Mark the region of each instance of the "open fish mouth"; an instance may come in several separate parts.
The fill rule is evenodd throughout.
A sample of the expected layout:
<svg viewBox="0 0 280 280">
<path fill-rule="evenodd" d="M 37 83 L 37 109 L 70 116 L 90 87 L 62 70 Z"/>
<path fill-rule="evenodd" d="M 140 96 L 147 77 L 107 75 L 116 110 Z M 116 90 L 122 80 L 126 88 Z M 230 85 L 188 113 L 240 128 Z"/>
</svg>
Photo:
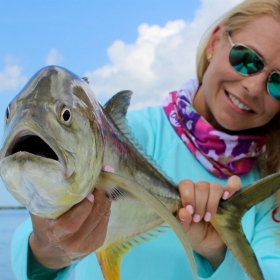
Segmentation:
<svg viewBox="0 0 280 280">
<path fill-rule="evenodd" d="M 20 134 L 19 132 L 9 146 L 6 153 L 5 152 L 5 157 L 7 157 L 15 154 L 19 152 L 27 152 L 34 155 L 50 159 L 57 161 L 59 161 L 59 158 L 53 149 L 40 137 L 34 133 L 30 131 L 21 131 Z"/>
</svg>

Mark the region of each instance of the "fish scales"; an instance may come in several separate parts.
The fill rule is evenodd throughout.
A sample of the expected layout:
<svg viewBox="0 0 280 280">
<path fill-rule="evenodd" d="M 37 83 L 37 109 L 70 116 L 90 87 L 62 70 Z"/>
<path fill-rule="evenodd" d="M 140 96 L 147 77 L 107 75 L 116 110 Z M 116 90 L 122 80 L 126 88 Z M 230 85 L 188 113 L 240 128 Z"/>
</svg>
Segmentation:
<svg viewBox="0 0 280 280">
<path fill-rule="evenodd" d="M 106 239 L 102 247 L 95 252 L 100 264 L 105 280 L 120 280 L 120 267 L 123 256 L 136 246 L 166 231 L 170 226 L 179 239 L 189 259 L 194 278 L 197 277 L 194 259 L 190 246 L 182 229 L 175 218 L 181 206 L 180 196 L 176 186 L 159 168 L 153 160 L 146 156 L 133 138 L 126 123 L 125 117 L 132 92 L 123 91 L 115 95 L 102 108 L 87 82 L 66 69 L 56 66 L 48 66 L 37 72 L 10 104 L 6 113 L 6 120 L 0 164 L 1 176 L 10 193 L 33 214 L 48 218 L 56 218 L 82 200 L 96 188 L 104 189 L 113 201 Z M 217 214 L 211 222 L 247 273 L 253 279 L 264 279 L 253 251 L 243 233 L 241 226 L 241 218 L 249 208 L 240 203 L 245 198 L 246 204 L 251 206 L 265 199 L 280 187 L 280 174 L 277 173 L 242 189 L 230 201 L 221 201 Z M 240 209 L 235 217 L 236 228 L 229 228 L 228 224 L 232 222 L 231 218 L 234 205 Z M 249 261 L 245 258 L 240 257 L 240 243 L 246 244 L 246 251 L 250 257 Z M 269 191 L 260 191 L 265 184 L 271 186 Z M 111 172 L 104 171 L 106 166 L 110 167 Z"/>
</svg>

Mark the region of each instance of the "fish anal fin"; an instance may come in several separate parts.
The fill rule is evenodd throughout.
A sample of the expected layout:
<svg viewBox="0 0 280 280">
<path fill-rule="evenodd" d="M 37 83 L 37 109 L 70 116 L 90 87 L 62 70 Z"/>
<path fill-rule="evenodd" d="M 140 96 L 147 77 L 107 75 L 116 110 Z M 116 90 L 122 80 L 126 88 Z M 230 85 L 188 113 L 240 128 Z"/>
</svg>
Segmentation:
<svg viewBox="0 0 280 280">
<path fill-rule="evenodd" d="M 120 280 L 120 268 L 123 257 L 134 247 L 133 245 L 128 243 L 129 242 L 123 242 L 125 243 L 114 244 L 116 245 L 109 246 L 100 250 L 100 251 L 95 252 L 101 268 L 103 275 L 106 280 Z"/>
</svg>

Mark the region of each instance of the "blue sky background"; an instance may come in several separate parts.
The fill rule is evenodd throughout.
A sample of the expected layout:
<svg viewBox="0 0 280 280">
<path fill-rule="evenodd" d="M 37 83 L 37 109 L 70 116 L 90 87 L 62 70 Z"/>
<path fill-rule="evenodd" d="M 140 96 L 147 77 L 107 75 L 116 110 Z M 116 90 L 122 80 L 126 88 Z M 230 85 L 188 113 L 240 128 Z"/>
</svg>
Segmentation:
<svg viewBox="0 0 280 280">
<path fill-rule="evenodd" d="M 59 63 L 66 67 L 82 74 L 89 70 L 100 67 L 109 62 L 106 52 L 107 48 L 116 40 L 121 40 L 129 44 L 134 42 L 137 37 L 137 28 L 141 23 L 164 25 L 167 21 L 180 19 L 189 20 L 194 19 L 194 10 L 198 8 L 201 3 L 197 0 L 100 0 L 21 0 L 15 1 L 2 1 L 0 13 L 0 35 L 2 39 L 0 47 L 1 69 L 8 63 L 6 57 L 12 57 L 10 63 L 16 63 L 24 67 L 24 74 L 28 77 L 46 64 L 45 60 L 51 49 L 57 50 L 63 57 Z"/>
<path fill-rule="evenodd" d="M 102 0 L 10 0 L 1 2 L 0 20 L 0 114 L 3 120 L 6 107 L 11 100 L 20 90 L 36 71 L 47 65 L 54 64 L 62 66 L 81 76 L 88 76 L 92 87 L 102 104 L 115 93 L 123 89 L 129 89 L 134 92 L 131 108 L 134 109 L 149 105 L 159 104 L 170 90 L 177 90 L 189 78 L 195 76 L 195 57 L 197 45 L 202 34 L 218 17 L 231 7 L 243 1 L 240 0 Z M 12 205 L 17 204 L 5 188 L 0 179 L 0 205 Z M 4 121 L 0 122 L 0 134 L 2 138 Z"/>
</svg>

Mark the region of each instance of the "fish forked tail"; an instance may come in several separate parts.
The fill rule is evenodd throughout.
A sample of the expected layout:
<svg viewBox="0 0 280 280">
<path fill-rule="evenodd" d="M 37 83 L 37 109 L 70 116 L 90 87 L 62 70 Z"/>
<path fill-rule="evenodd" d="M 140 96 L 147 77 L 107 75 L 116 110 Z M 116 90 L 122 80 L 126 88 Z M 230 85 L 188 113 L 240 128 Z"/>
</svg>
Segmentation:
<svg viewBox="0 0 280 280">
<path fill-rule="evenodd" d="M 227 200 L 221 200 L 216 214 L 211 221 L 211 223 L 217 231 L 227 246 L 248 275 L 251 279 L 258 280 L 263 280 L 264 278 L 256 257 L 242 229 L 241 220 L 244 214 L 253 206 L 264 200 L 280 189 L 280 172 L 279 172 L 257 181 L 241 189 L 230 198 Z"/>
</svg>

